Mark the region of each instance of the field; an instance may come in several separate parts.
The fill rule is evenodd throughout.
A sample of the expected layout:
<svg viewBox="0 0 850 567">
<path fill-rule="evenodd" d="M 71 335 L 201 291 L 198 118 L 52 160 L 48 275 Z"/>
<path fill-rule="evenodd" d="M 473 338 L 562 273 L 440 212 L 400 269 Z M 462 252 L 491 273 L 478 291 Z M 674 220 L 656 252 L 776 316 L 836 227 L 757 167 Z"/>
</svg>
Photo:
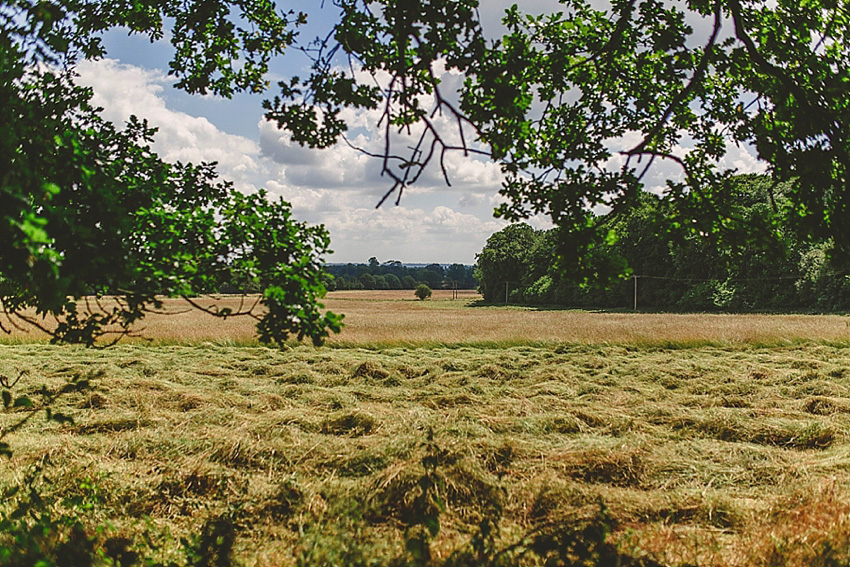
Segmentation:
<svg viewBox="0 0 850 567">
<path fill-rule="evenodd" d="M 244 565 L 385 565 L 417 562 L 417 541 L 427 540 L 432 564 L 481 564 L 542 564 L 547 548 L 572 558 L 605 527 L 611 530 L 594 554 L 617 553 L 622 565 L 839 565 L 850 560 L 850 319 L 841 316 L 681 315 L 552 311 L 476 306 L 474 296 L 418 302 L 405 294 L 335 293 L 326 306 L 346 315 L 347 329 L 324 349 L 295 345 L 279 350 L 252 345 L 248 320 L 228 321 L 224 332 L 192 312 L 148 322 L 147 338 L 105 350 L 53 346 L 18 336 L 0 347 L 0 376 L 22 378 L 11 393 L 29 395 L 37 404 L 72 380 L 80 386 L 56 398 L 51 407 L 74 422 L 46 422 L 41 411 L 12 433 L 7 430 L 28 414 L 26 409 L 6 410 L 0 421 L 13 452 L 0 477 L 5 486 L 28 481 L 39 489 L 56 516 L 82 518 L 85 531 L 108 554 L 132 559 L 132 552 L 154 558 L 152 564 L 186 563 L 185 548 L 213 543 Z M 482 520 L 499 520 L 491 542 Z"/>
<path fill-rule="evenodd" d="M 331 292 L 324 302 L 327 309 L 346 316 L 343 332 L 328 339 L 329 346 L 349 347 L 432 346 L 462 345 L 479 346 L 577 344 L 627 344 L 647 346 L 716 344 L 780 345 L 811 341 L 850 342 L 850 318 L 845 316 L 781 315 L 665 314 L 537 309 L 513 306 L 480 306 L 480 296 L 472 291 L 459 291 L 459 299 L 451 300 L 452 292 L 437 290 L 430 301 L 417 301 L 411 291 L 361 291 Z M 258 345 L 255 340 L 254 320 L 249 317 L 233 317 L 223 320 L 193 309 L 181 299 L 165 300 L 165 316 L 149 315 L 138 330 L 135 342 L 151 342 L 155 344 L 198 344 L 209 342 L 221 345 Z M 197 302 L 240 310 L 245 304 L 240 297 L 225 297 Z M 17 331 L 5 342 L 45 340 L 37 331 L 23 332 Z"/>
</svg>

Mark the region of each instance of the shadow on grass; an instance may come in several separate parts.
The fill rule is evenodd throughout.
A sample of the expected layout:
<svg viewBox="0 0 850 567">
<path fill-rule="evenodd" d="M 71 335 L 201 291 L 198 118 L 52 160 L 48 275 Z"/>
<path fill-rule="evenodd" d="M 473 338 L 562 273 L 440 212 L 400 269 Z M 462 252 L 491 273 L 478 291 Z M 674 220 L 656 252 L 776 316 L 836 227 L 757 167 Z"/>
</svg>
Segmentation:
<svg viewBox="0 0 850 567">
<path fill-rule="evenodd" d="M 501 308 L 518 309 L 530 311 L 573 311 L 587 313 L 636 313 L 631 308 L 604 308 L 582 307 L 555 305 L 536 305 L 516 303 L 509 303 L 499 302 L 493 303 L 480 299 L 468 302 L 466 305 L 473 308 Z M 636 311 L 639 313 L 648 313 L 652 311 Z"/>
<path fill-rule="evenodd" d="M 467 307 L 478 308 L 501 308 L 516 309 L 528 311 L 572 311 L 584 313 L 607 314 L 635 314 L 658 315 L 674 314 L 679 315 L 807 315 L 818 316 L 823 315 L 850 316 L 850 311 L 804 310 L 689 310 L 641 308 L 636 310 L 629 307 L 586 307 L 555 305 L 536 305 L 516 303 L 488 302 L 482 299 L 467 302 Z"/>
</svg>

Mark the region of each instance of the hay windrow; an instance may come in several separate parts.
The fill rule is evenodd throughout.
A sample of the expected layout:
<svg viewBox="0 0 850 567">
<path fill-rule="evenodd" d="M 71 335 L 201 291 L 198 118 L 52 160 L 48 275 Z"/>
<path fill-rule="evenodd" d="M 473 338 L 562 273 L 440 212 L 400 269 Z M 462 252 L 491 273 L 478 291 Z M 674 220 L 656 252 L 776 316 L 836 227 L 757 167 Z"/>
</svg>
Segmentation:
<svg viewBox="0 0 850 567">
<path fill-rule="evenodd" d="M 73 423 L 47 423 L 40 414 L 6 437 L 15 451 L 0 475 L 2 485 L 18 482 L 31 465 L 46 465 L 56 472 L 43 488 L 69 502 L 87 495 L 82 486 L 96 487 L 95 520 L 108 523 L 115 538 L 132 536 L 148 522 L 178 537 L 199 533 L 210 514 L 235 513 L 241 530 L 235 546 L 247 565 L 295 565 L 298 554 L 347 542 L 383 561 L 403 548 L 429 451 L 436 451 L 438 491 L 445 506 L 435 547 L 444 557 L 469 540 L 483 518 L 502 511 L 499 535 L 506 544 L 541 526 L 566 524 L 604 502 L 616 528 L 610 539 L 626 550 L 668 565 L 810 564 L 814 561 L 846 562 L 846 509 L 850 500 L 850 372 L 850 348 L 817 341 L 769 346 L 722 342 L 708 344 L 659 343 L 441 344 L 319 349 L 300 345 L 283 350 L 246 346 L 207 345 L 121 345 L 107 352 L 29 343 L 0 346 L 0 375 L 26 374 L 14 390 L 42 403 L 38 391 L 58 392 L 68 380 L 91 381 L 91 389 L 60 395 L 52 408 L 73 418 Z M 25 414 L 20 408 L 0 414 L 0 427 L 9 428 Z M 835 550 L 827 558 L 803 542 Z"/>
</svg>

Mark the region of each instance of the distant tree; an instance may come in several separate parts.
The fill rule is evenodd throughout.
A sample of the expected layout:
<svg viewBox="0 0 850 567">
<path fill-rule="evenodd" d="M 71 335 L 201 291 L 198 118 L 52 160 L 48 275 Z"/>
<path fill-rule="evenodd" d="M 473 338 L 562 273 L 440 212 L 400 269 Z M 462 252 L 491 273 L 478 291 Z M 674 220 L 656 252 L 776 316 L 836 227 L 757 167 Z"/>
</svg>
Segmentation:
<svg viewBox="0 0 850 567">
<path fill-rule="evenodd" d="M 426 268 L 416 270 L 415 274 L 418 281 L 426 284 L 432 288 L 436 288 L 440 286 L 443 280 L 442 274 Z"/>
<path fill-rule="evenodd" d="M 364 289 L 371 290 L 376 289 L 377 282 L 374 276 L 369 273 L 363 273 L 358 279 Z"/>
<path fill-rule="evenodd" d="M 375 283 L 375 289 L 380 290 L 385 290 L 389 289 L 388 283 L 385 276 L 381 275 L 376 275 L 372 277 L 374 277 Z"/>
<path fill-rule="evenodd" d="M 387 288 L 393 290 L 397 290 L 402 289 L 402 283 L 398 276 L 394 274 L 390 273 L 383 276 L 387 284 Z"/>
<path fill-rule="evenodd" d="M 417 298 L 421 300 L 424 300 L 431 297 L 432 293 L 431 289 L 428 285 L 424 284 L 419 284 L 416 288 L 414 293 Z"/>
<path fill-rule="evenodd" d="M 470 289 L 475 287 L 474 271 L 473 267 L 455 263 L 448 267 L 445 274 L 445 279 L 448 281 L 456 282 L 459 289 Z"/>
<path fill-rule="evenodd" d="M 505 300 L 505 290 L 518 289 L 529 279 L 533 277 L 533 252 L 543 241 L 542 233 L 523 223 L 511 225 L 492 235 L 488 239 L 481 253 L 477 255 L 476 273 L 479 280 L 481 292 L 487 302 L 500 302 Z M 551 264 L 553 257 L 546 264 Z"/>
<path fill-rule="evenodd" d="M 432 263 L 425 266 L 425 270 L 432 271 L 440 275 L 441 278 L 445 277 L 445 270 L 441 264 Z"/>
<path fill-rule="evenodd" d="M 376 257 L 370 257 L 368 261 L 368 265 L 370 270 L 372 270 L 373 275 L 380 266 L 380 264 Z"/>
<path fill-rule="evenodd" d="M 399 277 L 403 276 L 405 269 L 403 263 L 397 260 L 389 260 L 391 261 L 384 262 L 382 266 L 382 270 L 386 273 L 390 273 L 394 274 Z"/>
<path fill-rule="evenodd" d="M 417 281 L 410 275 L 406 275 L 401 278 L 401 284 L 403 289 L 411 290 L 415 289 L 417 285 Z"/>
<path fill-rule="evenodd" d="M 465 276 L 465 266 L 456 263 L 451 265 L 446 269 L 445 274 L 445 279 L 451 281 L 460 282 L 464 280 Z"/>
</svg>

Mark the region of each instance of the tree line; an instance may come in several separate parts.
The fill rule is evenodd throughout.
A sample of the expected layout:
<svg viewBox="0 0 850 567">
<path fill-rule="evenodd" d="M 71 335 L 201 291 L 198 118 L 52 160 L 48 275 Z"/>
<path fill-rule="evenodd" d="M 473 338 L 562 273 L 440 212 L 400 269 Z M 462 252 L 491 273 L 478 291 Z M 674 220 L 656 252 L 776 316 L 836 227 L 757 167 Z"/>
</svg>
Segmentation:
<svg viewBox="0 0 850 567">
<path fill-rule="evenodd" d="M 330 276 L 326 285 L 329 290 L 387 290 L 414 289 L 420 284 L 424 284 L 433 289 L 443 288 L 472 289 L 477 287 L 473 266 L 467 266 L 455 263 L 445 267 L 440 264 L 433 263 L 422 267 L 408 266 L 399 261 L 393 260 L 381 263 L 373 256 L 366 264 L 334 264 L 326 266 L 326 270 Z"/>
<path fill-rule="evenodd" d="M 592 278 L 581 280 L 562 270 L 555 261 L 559 229 L 537 230 L 524 223 L 511 225 L 491 236 L 477 259 L 476 272 L 485 301 L 594 308 L 631 308 L 636 302 L 639 309 L 695 311 L 790 311 L 797 310 L 850 311 L 850 279 L 847 272 L 836 268 L 829 261 L 830 242 L 813 243 L 798 239 L 795 231 L 789 229 L 791 204 L 787 197 L 789 183 L 774 183 L 766 176 L 742 175 L 728 188 L 735 220 L 761 236 L 757 244 L 745 240 L 737 241 L 727 232 L 725 241 L 719 243 L 717 233 L 692 233 L 676 240 L 658 229 L 659 219 L 674 217 L 671 204 L 648 192 L 641 192 L 634 207 L 597 217 L 594 222 L 607 236 L 605 243 L 594 249 L 587 263 L 598 273 L 605 274 L 626 267 L 625 276 L 606 285 L 597 284 Z"/>
</svg>

